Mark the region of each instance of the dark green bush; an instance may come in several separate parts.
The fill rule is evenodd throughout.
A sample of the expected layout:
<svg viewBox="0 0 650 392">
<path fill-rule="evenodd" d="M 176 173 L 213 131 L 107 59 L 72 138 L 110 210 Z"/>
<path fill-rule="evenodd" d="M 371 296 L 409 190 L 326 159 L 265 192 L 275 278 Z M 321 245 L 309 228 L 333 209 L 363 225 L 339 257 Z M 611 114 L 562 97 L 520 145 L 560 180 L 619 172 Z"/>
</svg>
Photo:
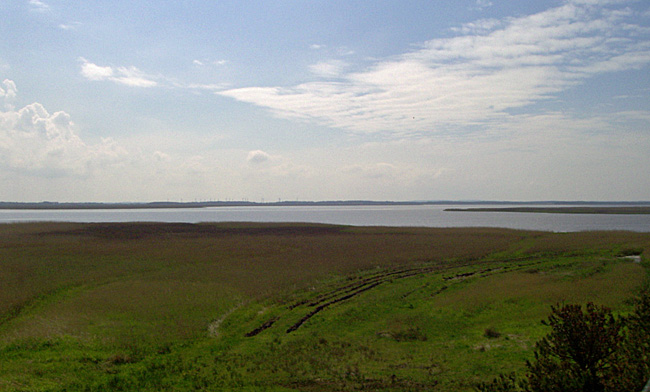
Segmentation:
<svg viewBox="0 0 650 392">
<path fill-rule="evenodd" d="M 650 377 L 650 290 L 644 290 L 635 302 L 635 310 L 627 317 L 616 318 L 608 308 L 588 303 L 583 312 L 583 307 L 579 305 L 552 306 L 550 317 L 543 323 L 551 327 L 551 332 L 536 344 L 533 360 L 526 363 L 527 374 L 520 380 L 513 374 L 501 375 L 490 382 L 477 385 L 477 391 L 484 392 L 624 392 L 641 391 Z"/>
</svg>

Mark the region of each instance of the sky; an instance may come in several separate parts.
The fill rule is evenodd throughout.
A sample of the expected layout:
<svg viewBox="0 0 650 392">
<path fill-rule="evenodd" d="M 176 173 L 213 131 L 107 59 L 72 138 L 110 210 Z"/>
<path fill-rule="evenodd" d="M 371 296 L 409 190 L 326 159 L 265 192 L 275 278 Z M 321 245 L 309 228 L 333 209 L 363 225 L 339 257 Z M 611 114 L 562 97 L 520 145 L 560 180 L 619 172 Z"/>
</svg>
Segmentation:
<svg viewBox="0 0 650 392">
<path fill-rule="evenodd" d="M 376 0 L 174 1 L 0 0 L 0 201 L 91 201 L 124 202 L 238 200 L 261 202 L 301 200 L 569 200 L 616 201 L 650 200 L 650 2 L 643 0 Z"/>
</svg>

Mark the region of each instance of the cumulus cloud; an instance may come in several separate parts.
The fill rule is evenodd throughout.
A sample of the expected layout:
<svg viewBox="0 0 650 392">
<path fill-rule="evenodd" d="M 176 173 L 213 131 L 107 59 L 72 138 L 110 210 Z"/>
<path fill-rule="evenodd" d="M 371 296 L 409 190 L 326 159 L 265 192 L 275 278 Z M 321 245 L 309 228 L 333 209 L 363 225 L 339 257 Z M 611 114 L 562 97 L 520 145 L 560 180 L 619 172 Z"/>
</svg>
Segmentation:
<svg viewBox="0 0 650 392">
<path fill-rule="evenodd" d="M 153 76 L 144 73 L 134 66 L 126 67 L 101 66 L 90 62 L 84 58 L 78 59 L 82 62 L 81 69 L 82 76 L 89 80 L 96 81 L 109 81 L 133 87 L 154 87 L 158 85 L 158 83 Z"/>
<path fill-rule="evenodd" d="M 96 167 L 119 160 L 126 152 L 111 139 L 103 139 L 101 143 L 93 145 L 86 144 L 76 133 L 74 124 L 67 113 L 60 111 L 51 114 L 39 103 L 33 103 L 18 110 L 9 109 L 0 113 L 0 167 L 13 170 L 46 175 L 64 175 L 83 176 L 88 174 Z M 5 81 L 4 86 L 11 85 L 15 93 L 15 85 L 9 81 Z"/>
<path fill-rule="evenodd" d="M 248 153 L 247 157 L 247 161 L 250 163 L 256 164 L 260 164 L 267 161 L 271 158 L 269 154 L 263 151 L 259 150 L 253 150 Z"/>
<path fill-rule="evenodd" d="M 2 98 L 4 102 L 4 106 L 5 110 L 13 110 L 13 104 L 16 97 L 17 89 L 15 83 L 11 80 L 5 79 L 2 83 L 0 90 L 0 98 Z"/>
<path fill-rule="evenodd" d="M 603 3 L 587 0 L 574 0 L 536 14 L 500 20 L 482 20 L 462 26 L 455 37 L 430 40 L 414 51 L 389 59 L 377 62 L 366 70 L 349 72 L 323 65 L 312 67 L 312 71 L 341 71 L 337 79 L 305 83 L 289 87 L 248 87 L 225 90 L 217 94 L 270 109 L 277 117 L 297 119 L 357 132 L 444 132 L 452 127 L 489 123 L 510 118 L 513 110 L 549 99 L 597 74 L 639 68 L 650 65 L 650 32 L 627 18 L 625 10 L 594 6 Z"/>
</svg>

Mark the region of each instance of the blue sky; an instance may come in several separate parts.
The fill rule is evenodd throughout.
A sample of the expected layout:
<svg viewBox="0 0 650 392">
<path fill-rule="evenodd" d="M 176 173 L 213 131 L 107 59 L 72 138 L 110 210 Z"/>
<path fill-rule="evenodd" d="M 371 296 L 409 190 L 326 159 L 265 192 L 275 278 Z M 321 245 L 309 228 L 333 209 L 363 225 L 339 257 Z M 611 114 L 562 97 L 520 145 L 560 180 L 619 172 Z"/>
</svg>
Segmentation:
<svg viewBox="0 0 650 392">
<path fill-rule="evenodd" d="M 19 201 L 288 200 L 370 199 L 375 200 L 650 200 L 650 3 L 639 0 L 565 0 L 543 1 L 480 0 L 398 1 L 112 1 L 14 0 L 0 2 L 0 200 Z"/>
</svg>

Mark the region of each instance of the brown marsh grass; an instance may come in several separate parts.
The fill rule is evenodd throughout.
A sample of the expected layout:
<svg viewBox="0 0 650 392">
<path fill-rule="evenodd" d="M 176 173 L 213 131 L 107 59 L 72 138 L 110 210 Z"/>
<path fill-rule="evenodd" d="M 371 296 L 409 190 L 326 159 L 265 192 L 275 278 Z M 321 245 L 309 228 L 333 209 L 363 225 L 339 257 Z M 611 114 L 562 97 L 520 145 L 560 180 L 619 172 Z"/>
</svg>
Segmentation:
<svg viewBox="0 0 650 392">
<path fill-rule="evenodd" d="M 83 336 L 96 332 L 121 334 L 126 330 L 140 335 L 149 323 L 165 335 L 193 336 L 203 331 L 208 322 L 242 301 L 273 295 L 282 291 L 303 289 L 313 282 L 334 275 L 344 275 L 375 267 L 390 268 L 414 263 L 477 259 L 493 252 L 504 250 L 530 234 L 513 230 L 482 229 L 357 228 L 307 224 L 183 224 L 121 223 L 109 224 L 33 223 L 0 226 L 0 317 L 6 321 L 22 316 L 14 322 L 11 336 L 49 336 L 62 333 Z M 36 312 L 30 318 L 30 309 L 48 309 Z"/>
<path fill-rule="evenodd" d="M 591 300 L 625 310 L 621 305 L 645 277 L 645 266 L 617 259 L 627 249 L 639 250 L 645 260 L 650 244 L 650 234 L 618 232 L 553 233 L 484 228 L 419 228 L 353 227 L 291 223 L 281 224 L 238 223 L 202 224 L 122 223 L 111 224 L 36 223 L 0 225 L 0 354 L 16 355 L 0 373 L 0 390 L 7 376 L 20 385 L 54 384 L 66 376 L 70 385 L 97 382 L 108 390 L 120 379 L 133 390 L 148 384 L 150 390 L 163 390 L 161 380 L 174 379 L 180 383 L 191 379 L 198 386 L 228 384 L 235 390 L 242 385 L 292 385 L 304 381 L 316 388 L 331 384 L 342 391 L 382 384 L 389 391 L 396 373 L 405 390 L 416 390 L 423 385 L 437 385 L 443 390 L 471 390 L 471 384 L 499 371 L 512 370 L 525 359 L 536 336 L 542 333 L 539 323 L 553 302 Z M 284 331 L 305 313 L 304 306 L 289 311 L 286 305 L 299 298 L 314 298 L 353 282 L 381 275 L 395 277 L 362 294 L 328 308 L 291 335 Z M 273 327 L 250 339 L 243 335 L 275 316 L 283 316 Z M 226 315 L 219 339 L 208 334 L 208 326 Z M 417 268 L 434 272 L 398 278 L 391 273 Z M 493 328 L 502 335 L 492 339 L 484 336 L 487 328 Z M 156 355 L 173 351 L 176 363 Z M 118 373 L 133 364 L 132 373 Z"/>
</svg>

